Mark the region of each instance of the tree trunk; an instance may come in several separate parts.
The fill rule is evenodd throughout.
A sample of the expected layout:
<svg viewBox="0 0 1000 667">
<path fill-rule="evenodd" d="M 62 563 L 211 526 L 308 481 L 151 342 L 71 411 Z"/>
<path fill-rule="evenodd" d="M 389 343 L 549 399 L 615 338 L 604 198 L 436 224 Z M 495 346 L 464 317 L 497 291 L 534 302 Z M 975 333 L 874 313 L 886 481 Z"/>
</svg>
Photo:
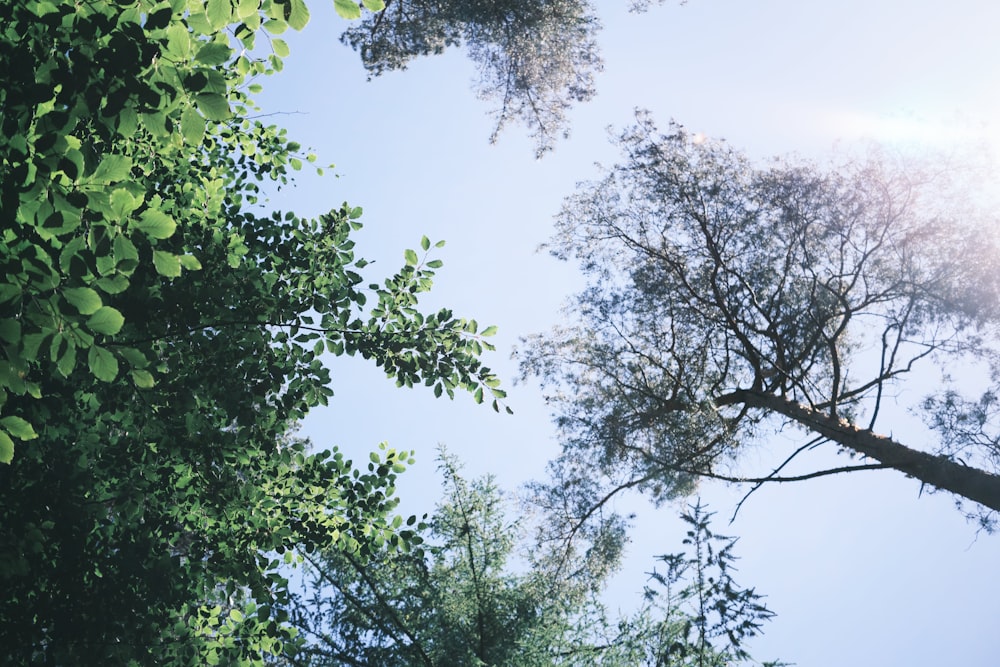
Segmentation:
<svg viewBox="0 0 1000 667">
<path fill-rule="evenodd" d="M 939 489 L 946 490 L 996 511 L 1000 511 L 1000 476 L 958 463 L 943 456 L 931 454 L 910 448 L 891 439 L 857 427 L 847 421 L 835 418 L 797 402 L 771 394 L 746 390 L 740 390 L 721 398 L 716 404 L 723 405 L 742 404 L 771 411 L 785 416 L 806 428 L 839 444 Z"/>
</svg>

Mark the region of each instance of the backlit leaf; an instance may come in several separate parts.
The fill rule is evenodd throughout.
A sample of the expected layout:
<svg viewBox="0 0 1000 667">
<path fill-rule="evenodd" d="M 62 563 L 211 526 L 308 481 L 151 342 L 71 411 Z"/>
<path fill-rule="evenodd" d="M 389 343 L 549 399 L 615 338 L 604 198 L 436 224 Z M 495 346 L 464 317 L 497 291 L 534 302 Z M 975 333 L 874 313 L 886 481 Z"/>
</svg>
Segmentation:
<svg viewBox="0 0 1000 667">
<path fill-rule="evenodd" d="M 159 210 L 155 209 L 147 209 L 135 224 L 138 229 L 152 238 L 161 239 L 166 239 L 173 235 L 176 229 L 176 223 L 171 217 Z"/>
<path fill-rule="evenodd" d="M 218 121 L 226 120 L 232 116 L 227 100 L 223 95 L 216 93 L 203 93 L 195 96 L 197 107 L 208 120 Z"/>
<path fill-rule="evenodd" d="M 14 448 L 14 444 L 10 437 L 4 432 L 0 430 L 0 463 L 10 464 L 13 458 Z"/>
<path fill-rule="evenodd" d="M 0 426 L 4 429 L 11 435 L 21 440 L 30 440 L 39 437 L 29 422 L 20 417 L 14 416 L 9 416 L 0 419 Z"/>
<path fill-rule="evenodd" d="M 118 361 L 111 352 L 104 348 L 94 345 L 89 349 L 88 356 L 88 364 L 91 371 L 97 379 L 106 382 L 111 382 L 117 377 L 118 371 Z"/>
<path fill-rule="evenodd" d="M 107 155 L 102 160 L 93 174 L 90 179 L 91 181 L 104 184 L 125 180 L 130 174 L 132 166 L 131 158 L 123 155 Z"/>
<path fill-rule="evenodd" d="M 181 121 L 181 132 L 187 142 L 192 145 L 197 145 L 201 143 L 205 132 L 205 121 L 195 109 L 189 107 L 182 112 Z"/>
<path fill-rule="evenodd" d="M 118 310 L 109 306 L 102 306 L 88 319 L 87 324 L 88 328 L 96 333 L 111 335 L 117 334 L 121 329 L 124 323 L 124 318 Z"/>
<path fill-rule="evenodd" d="M 336 11 L 342 18 L 349 19 L 355 19 L 361 17 L 361 10 L 359 5 L 355 2 L 351 0 L 334 0 L 334 3 Z"/>
<path fill-rule="evenodd" d="M 131 375 L 136 386 L 143 389 L 151 388 L 156 384 L 152 375 L 149 371 L 139 369 L 132 369 Z"/>
<path fill-rule="evenodd" d="M 212 28 L 218 30 L 224 27 L 231 21 L 232 17 L 230 0 L 207 0 L 205 10 L 206 16 Z"/>
<path fill-rule="evenodd" d="M 304 0 L 290 0 L 290 10 L 286 17 L 288 23 L 294 30 L 302 30 L 308 22 L 310 17 L 307 7 Z"/>
<path fill-rule="evenodd" d="M 232 56 L 232 50 L 226 44 L 217 42 L 209 42 L 200 48 L 196 56 L 197 61 L 207 65 L 219 65 L 225 63 Z"/>
<path fill-rule="evenodd" d="M 103 304 L 101 297 L 95 290 L 85 287 L 67 288 L 62 291 L 63 297 L 83 315 L 90 315 L 96 312 Z"/>
<path fill-rule="evenodd" d="M 174 254 L 165 251 L 153 250 L 153 261 L 156 271 L 161 275 L 168 277 L 179 277 L 181 274 L 181 264 L 180 257 Z"/>
</svg>

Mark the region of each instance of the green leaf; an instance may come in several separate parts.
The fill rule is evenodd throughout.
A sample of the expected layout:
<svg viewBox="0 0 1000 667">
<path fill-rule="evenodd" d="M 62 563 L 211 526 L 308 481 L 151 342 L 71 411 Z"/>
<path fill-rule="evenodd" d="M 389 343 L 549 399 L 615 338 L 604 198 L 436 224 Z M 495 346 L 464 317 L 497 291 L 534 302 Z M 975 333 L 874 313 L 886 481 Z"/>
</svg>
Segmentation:
<svg viewBox="0 0 1000 667">
<path fill-rule="evenodd" d="M 106 382 L 111 382 L 117 377 L 118 371 L 118 361 L 111 352 L 104 348 L 94 345 L 89 349 L 88 356 L 88 364 L 91 371 L 97 379 Z"/>
<path fill-rule="evenodd" d="M 189 270 L 201 270 L 202 266 L 199 260 L 194 255 L 187 254 L 180 256 L 179 260 L 183 268 Z"/>
<path fill-rule="evenodd" d="M 104 184 L 120 181 L 124 180 L 129 177 L 132 167 L 132 163 L 131 158 L 123 155 L 108 155 L 104 157 L 91 177 L 91 181 Z"/>
<path fill-rule="evenodd" d="M 406 249 L 404 255 L 406 265 L 411 266 L 415 266 L 418 264 L 419 260 L 416 252 L 410 249 Z"/>
<path fill-rule="evenodd" d="M 495 335 L 499 328 L 495 325 L 491 325 L 482 331 L 480 335 L 485 337 L 489 337 Z"/>
<path fill-rule="evenodd" d="M 232 8 L 229 0 L 207 0 L 205 11 L 207 19 L 213 29 L 218 30 L 226 26 L 232 20 Z"/>
<path fill-rule="evenodd" d="M 258 13 L 259 5 L 259 0 L 238 0 L 236 10 L 236 14 L 239 19 L 243 20 Z"/>
<path fill-rule="evenodd" d="M 14 450 L 14 444 L 10 437 L 4 432 L 0 431 L 0 463 L 9 464 L 12 462 Z"/>
<path fill-rule="evenodd" d="M 176 223 L 171 217 L 161 211 L 151 208 L 143 212 L 139 221 L 135 222 L 135 227 L 152 238 L 161 239 L 166 239 L 173 235 L 176 229 Z"/>
<path fill-rule="evenodd" d="M 474 399 L 477 404 L 481 404 L 483 400 L 483 388 L 478 386 L 474 393 Z"/>
<path fill-rule="evenodd" d="M 271 41 L 272 48 L 275 54 L 280 57 L 286 57 L 290 55 L 290 50 L 287 44 L 283 39 L 277 38 L 273 38 Z"/>
<path fill-rule="evenodd" d="M 138 264 L 138 251 L 135 246 L 129 238 L 123 234 L 119 234 L 114 240 L 113 244 L 114 266 L 119 270 L 127 273 L 133 271 Z"/>
<path fill-rule="evenodd" d="M 107 294 L 118 294 L 123 292 L 129 287 L 129 279 L 120 274 L 116 274 L 115 276 L 103 277 L 97 280 L 95 285 Z"/>
<path fill-rule="evenodd" d="M 73 344 L 69 344 L 63 356 L 59 360 L 57 364 L 57 369 L 63 377 L 69 377 L 76 365 L 76 348 Z"/>
<path fill-rule="evenodd" d="M 365 7 L 369 10 L 373 12 L 378 12 L 384 10 L 386 6 L 383 0 L 362 0 Z"/>
<path fill-rule="evenodd" d="M 421 238 L 421 247 L 424 251 L 428 251 L 430 248 L 431 243 L 429 239 L 426 235 Z"/>
<path fill-rule="evenodd" d="M 208 120 L 217 121 L 221 121 L 229 119 L 232 115 L 227 100 L 223 95 L 216 93 L 203 93 L 195 96 L 196 103 L 199 110 Z"/>
<path fill-rule="evenodd" d="M 0 419 L 0 425 L 11 435 L 21 440 L 30 440 L 39 437 L 29 422 L 20 417 L 14 416 L 9 416 Z"/>
<path fill-rule="evenodd" d="M 441 268 L 444 264 L 442 260 L 432 260 L 426 263 L 427 268 L 436 269 Z"/>
<path fill-rule="evenodd" d="M 189 107 L 183 111 L 181 118 L 181 132 L 186 141 L 192 145 L 198 145 L 202 142 L 205 131 L 205 121 L 195 109 Z"/>
<path fill-rule="evenodd" d="M 200 48 L 195 58 L 199 62 L 211 66 L 223 64 L 232 57 L 232 49 L 224 43 L 216 42 L 209 42 Z"/>
<path fill-rule="evenodd" d="M 301 30 L 305 27 L 309 20 L 310 16 L 304 0 L 290 0 L 290 10 L 286 10 L 286 20 L 291 27 L 296 30 Z M 339 2 L 342 0 L 335 0 L 335 4 L 338 4 L 337 10 L 340 14 Z M 360 10 L 358 14 L 360 17 Z"/>
<path fill-rule="evenodd" d="M 138 207 L 141 202 L 141 200 L 133 196 L 129 191 L 124 188 L 117 188 L 110 194 L 110 201 L 112 213 L 119 219 L 124 218 Z"/>
<path fill-rule="evenodd" d="M 166 277 L 179 277 L 181 274 L 181 264 L 180 257 L 174 254 L 165 251 L 153 250 L 153 262 L 157 273 Z"/>
<path fill-rule="evenodd" d="M 85 287 L 67 288 L 62 291 L 63 297 L 83 315 L 90 315 L 98 311 L 103 304 L 102 300 L 99 294 L 93 289 Z"/>
<path fill-rule="evenodd" d="M 361 15 L 361 9 L 359 5 L 352 0 L 334 0 L 334 3 L 336 11 L 342 18 L 350 20 L 359 18 Z"/>
<path fill-rule="evenodd" d="M 111 335 L 117 334 L 121 329 L 124 323 L 124 318 L 118 310 L 109 306 L 102 306 L 87 320 L 87 325 L 90 330 L 100 334 Z"/>
<path fill-rule="evenodd" d="M 10 343 L 16 343 L 20 341 L 21 335 L 21 324 L 18 319 L 8 318 L 0 319 L 0 338 Z"/>
<path fill-rule="evenodd" d="M 149 371 L 138 369 L 132 369 L 131 375 L 135 384 L 138 388 L 147 389 L 151 388 L 156 384 L 152 375 Z"/>
</svg>

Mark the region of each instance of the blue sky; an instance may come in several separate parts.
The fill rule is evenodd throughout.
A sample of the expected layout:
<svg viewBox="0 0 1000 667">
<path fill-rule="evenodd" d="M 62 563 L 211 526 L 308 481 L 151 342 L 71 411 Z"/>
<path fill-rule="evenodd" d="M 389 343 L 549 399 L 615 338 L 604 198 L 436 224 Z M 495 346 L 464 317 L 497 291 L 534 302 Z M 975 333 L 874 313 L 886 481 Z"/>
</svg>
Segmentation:
<svg viewBox="0 0 1000 667">
<path fill-rule="evenodd" d="M 559 447 L 540 394 L 533 385 L 512 385 L 518 370 L 509 355 L 518 338 L 560 322 L 560 306 L 581 282 L 575 269 L 535 250 L 552 232 L 552 218 L 576 182 L 598 176 L 594 163 L 616 161 L 606 128 L 627 125 L 636 106 L 650 109 L 663 127 L 671 119 L 763 158 L 793 152 L 822 161 L 834 150 L 871 138 L 907 148 L 1000 147 L 1000 39 L 1000 5 L 985 0 L 842 2 L 695 0 L 684 6 L 668 2 L 641 15 L 628 14 L 626 0 L 599 2 L 605 70 L 597 80 L 598 98 L 571 113 L 572 137 L 538 161 L 523 130 L 513 125 L 491 147 L 489 108 L 469 90 L 473 69 L 460 50 L 415 62 L 409 70 L 368 82 L 356 56 L 336 40 L 344 26 L 326 0 L 310 2 L 312 21 L 302 34 L 285 36 L 293 51 L 283 73 L 266 81 L 262 105 L 299 140 L 335 166 L 336 177 L 301 174 L 297 187 L 277 194 L 271 203 L 308 216 L 347 202 L 365 207 L 365 229 L 357 235 L 359 255 L 375 260 L 370 276 L 387 274 L 402 264 L 404 248 L 417 248 L 422 234 L 448 243 L 436 256 L 445 262 L 426 307 L 448 306 L 463 315 L 500 326 L 496 352 L 486 360 L 505 379 L 515 416 L 500 416 L 462 395 L 453 402 L 434 400 L 429 391 L 396 389 L 378 370 L 354 359 L 331 359 L 336 395 L 329 408 L 312 413 L 303 429 L 320 447 L 339 445 L 360 460 L 380 441 L 417 452 L 418 464 L 404 475 L 399 488 L 406 512 L 429 512 L 441 492 L 434 462 L 436 444 L 444 443 L 466 462 L 469 474 L 494 473 L 507 489 L 539 476 Z M 718 530 L 739 535 L 740 583 L 756 587 L 779 615 L 753 647 L 755 655 L 815 667 L 850 665 L 995 665 L 999 651 L 998 621 L 1000 537 L 978 536 L 942 494 L 918 498 L 919 485 L 890 471 L 764 488 L 746 503 L 732 527 L 724 525 L 743 492 L 720 485 L 705 485 L 702 496 L 719 515 Z M 619 508 L 639 511 L 626 568 L 608 598 L 626 610 L 636 605 L 654 554 L 678 550 L 683 531 L 673 507 L 650 509 L 640 499 L 622 499 Z M 903 413 L 892 435 L 920 444 L 925 434 Z M 765 447 L 746 458 L 747 469 L 763 469 L 773 454 Z"/>
</svg>

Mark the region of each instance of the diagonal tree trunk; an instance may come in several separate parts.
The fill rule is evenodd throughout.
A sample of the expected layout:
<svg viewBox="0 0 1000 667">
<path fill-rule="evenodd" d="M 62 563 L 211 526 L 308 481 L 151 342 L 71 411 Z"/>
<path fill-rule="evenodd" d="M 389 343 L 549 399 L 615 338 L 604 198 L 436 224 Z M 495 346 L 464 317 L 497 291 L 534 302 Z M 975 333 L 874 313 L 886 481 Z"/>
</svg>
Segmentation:
<svg viewBox="0 0 1000 667">
<path fill-rule="evenodd" d="M 773 412 L 785 416 L 802 426 L 843 446 L 880 462 L 934 487 L 945 490 L 978 503 L 993 510 L 1000 511 L 1000 476 L 976 468 L 963 465 L 945 457 L 910 448 L 892 439 L 855 426 L 845 420 L 836 418 L 797 402 L 768 393 L 749 390 L 740 390 L 719 398 L 716 402 L 719 406 L 740 404 Z"/>
</svg>

